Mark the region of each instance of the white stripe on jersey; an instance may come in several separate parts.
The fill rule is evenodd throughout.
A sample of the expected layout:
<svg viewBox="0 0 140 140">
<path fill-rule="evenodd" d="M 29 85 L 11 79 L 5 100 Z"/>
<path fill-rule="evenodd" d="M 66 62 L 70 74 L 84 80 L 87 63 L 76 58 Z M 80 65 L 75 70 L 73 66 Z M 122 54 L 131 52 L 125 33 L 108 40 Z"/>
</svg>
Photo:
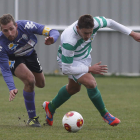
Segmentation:
<svg viewBox="0 0 140 140">
<path fill-rule="evenodd" d="M 74 56 L 74 52 L 69 50 L 64 49 L 66 48 L 61 47 L 62 51 L 62 54 L 67 57 L 73 57 Z"/>
<path fill-rule="evenodd" d="M 99 19 L 101 25 L 100 28 L 104 27 L 103 26 L 103 22 L 101 18 L 99 17 L 95 17 L 98 19 Z M 99 27 L 99 24 L 98 25 Z"/>
</svg>

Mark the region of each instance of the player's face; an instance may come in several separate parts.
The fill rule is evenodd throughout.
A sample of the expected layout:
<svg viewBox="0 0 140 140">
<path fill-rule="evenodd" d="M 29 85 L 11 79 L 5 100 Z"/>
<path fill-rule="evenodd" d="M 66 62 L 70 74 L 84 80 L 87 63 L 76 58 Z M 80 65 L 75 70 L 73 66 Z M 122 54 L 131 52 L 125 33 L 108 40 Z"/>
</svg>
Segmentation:
<svg viewBox="0 0 140 140">
<path fill-rule="evenodd" d="M 9 22 L 8 24 L 4 25 L 1 24 L 1 30 L 8 40 L 12 41 L 16 38 L 18 33 L 17 28 L 17 23 L 15 24 L 14 25 L 13 21 Z"/>
<path fill-rule="evenodd" d="M 93 28 L 87 29 L 85 28 L 79 29 L 78 25 L 77 27 L 77 31 L 82 38 L 86 41 L 89 39 L 93 32 Z"/>
</svg>

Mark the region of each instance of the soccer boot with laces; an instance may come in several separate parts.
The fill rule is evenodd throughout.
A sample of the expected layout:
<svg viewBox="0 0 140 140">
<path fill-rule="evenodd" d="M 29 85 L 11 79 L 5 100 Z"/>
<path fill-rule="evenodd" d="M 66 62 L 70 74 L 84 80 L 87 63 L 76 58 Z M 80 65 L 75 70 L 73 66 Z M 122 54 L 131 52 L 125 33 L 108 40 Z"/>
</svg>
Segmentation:
<svg viewBox="0 0 140 140">
<path fill-rule="evenodd" d="M 53 125 L 53 114 L 55 113 L 51 113 L 48 106 L 50 102 L 46 101 L 45 101 L 42 106 L 43 106 L 44 110 L 45 108 L 46 116 L 46 123 L 51 126 Z"/>
<path fill-rule="evenodd" d="M 104 116 L 103 118 L 105 122 L 106 122 L 110 125 L 113 126 L 117 126 L 120 122 L 120 120 L 109 113 L 107 112 Z"/>
<path fill-rule="evenodd" d="M 28 122 L 27 120 L 27 125 L 31 126 L 32 127 L 41 127 L 41 126 L 38 120 L 39 117 L 32 117 L 34 118 L 29 118 Z"/>
</svg>

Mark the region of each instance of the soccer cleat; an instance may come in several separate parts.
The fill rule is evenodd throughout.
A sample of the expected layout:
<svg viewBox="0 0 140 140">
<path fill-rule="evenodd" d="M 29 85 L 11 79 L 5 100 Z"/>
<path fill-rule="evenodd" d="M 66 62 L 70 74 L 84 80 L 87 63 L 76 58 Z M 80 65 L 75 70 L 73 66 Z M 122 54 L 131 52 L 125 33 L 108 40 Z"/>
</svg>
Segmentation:
<svg viewBox="0 0 140 140">
<path fill-rule="evenodd" d="M 32 127 L 41 127 L 41 126 L 38 120 L 39 117 L 32 117 L 34 118 L 29 118 L 28 122 L 27 120 L 27 125 L 31 126 Z"/>
<path fill-rule="evenodd" d="M 104 116 L 103 118 L 105 122 L 106 122 L 110 125 L 113 126 L 117 126 L 120 122 L 120 120 L 109 113 L 107 112 Z"/>
<path fill-rule="evenodd" d="M 47 101 L 46 101 L 42 104 L 44 105 L 42 105 L 46 112 L 46 123 L 51 126 L 53 125 L 53 113 L 51 113 L 48 106 L 49 102 Z"/>
</svg>

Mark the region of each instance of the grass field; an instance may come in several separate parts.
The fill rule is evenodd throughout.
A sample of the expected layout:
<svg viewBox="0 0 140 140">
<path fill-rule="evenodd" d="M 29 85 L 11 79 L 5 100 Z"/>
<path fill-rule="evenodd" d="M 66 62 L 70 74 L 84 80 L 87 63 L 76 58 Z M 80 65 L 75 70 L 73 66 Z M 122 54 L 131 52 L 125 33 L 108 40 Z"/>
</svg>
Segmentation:
<svg viewBox="0 0 140 140">
<path fill-rule="evenodd" d="M 69 100 L 59 108 L 56 111 L 54 118 L 54 126 L 44 126 L 45 121 L 45 113 L 41 106 L 44 100 L 50 101 L 54 98 L 60 88 L 67 83 L 67 77 L 57 76 L 46 76 L 46 87 L 42 89 L 35 88 L 36 96 L 35 100 L 36 102 L 36 111 L 40 122 L 42 126 L 41 128 L 35 128 L 27 127 L 25 123 L 28 118 L 25 107 L 22 93 L 23 85 L 21 81 L 16 78 L 14 78 L 16 86 L 19 91 L 13 102 L 9 102 L 9 92 L 7 87 L 4 81 L 2 76 L 0 76 L 0 136 L 0 140 L 133 140 L 140 140 L 140 78 L 118 77 L 96 77 L 97 84 L 100 91 L 105 104 L 110 113 L 117 117 L 121 120 L 121 123 L 116 127 L 109 126 L 107 123 L 105 123 L 98 112 L 92 104 L 87 95 L 85 87 L 82 86 L 81 91 L 75 95 Z M 70 133 L 65 130 L 62 125 L 62 119 L 64 114 L 72 110 L 77 111 L 83 115 L 84 121 L 84 126 L 79 132 L 75 133 Z"/>
</svg>

